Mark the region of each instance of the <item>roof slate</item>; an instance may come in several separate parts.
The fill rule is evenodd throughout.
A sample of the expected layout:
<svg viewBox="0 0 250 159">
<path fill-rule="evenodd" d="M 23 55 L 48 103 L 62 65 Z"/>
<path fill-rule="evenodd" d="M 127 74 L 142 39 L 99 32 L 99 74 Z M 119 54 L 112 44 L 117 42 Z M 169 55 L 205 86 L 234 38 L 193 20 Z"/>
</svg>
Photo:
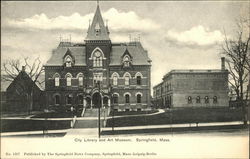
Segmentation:
<svg viewBox="0 0 250 159">
<path fill-rule="evenodd" d="M 116 44 L 112 46 L 112 48 L 110 56 L 110 66 L 119 65 L 121 65 L 122 56 L 123 56 L 126 50 L 127 49 L 129 53 L 132 57 L 133 61 L 132 60 L 132 65 L 151 65 L 150 60 L 148 56 L 147 51 L 144 50 L 140 43 L 136 43 L 138 44 L 128 45 L 121 45 L 123 44 L 118 45 Z M 69 49 L 71 53 L 75 60 L 75 66 L 86 66 L 86 50 L 85 46 L 79 46 L 61 47 L 59 46 L 58 48 L 54 50 L 51 57 L 44 66 L 62 66 L 63 64 L 63 58 L 67 51 Z"/>
<path fill-rule="evenodd" d="M 68 49 L 69 49 L 72 56 L 74 57 L 75 61 L 75 65 L 78 66 L 86 66 L 85 53 L 85 47 L 77 47 L 73 46 L 75 47 L 59 47 L 53 51 L 51 58 L 49 59 L 45 65 L 46 66 L 59 66 L 63 65 L 63 58 L 65 54 L 66 54 Z"/>
</svg>

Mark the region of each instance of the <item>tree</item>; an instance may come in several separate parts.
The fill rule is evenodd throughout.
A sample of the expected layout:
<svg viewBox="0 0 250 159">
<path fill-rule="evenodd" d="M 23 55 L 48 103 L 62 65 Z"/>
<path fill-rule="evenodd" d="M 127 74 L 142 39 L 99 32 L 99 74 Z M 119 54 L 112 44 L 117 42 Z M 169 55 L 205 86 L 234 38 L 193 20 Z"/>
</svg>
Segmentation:
<svg viewBox="0 0 250 159">
<path fill-rule="evenodd" d="M 9 81 L 11 82 L 15 80 L 17 82 L 18 88 L 21 91 L 18 91 L 25 94 L 28 104 L 28 112 L 30 112 L 33 108 L 33 102 L 34 86 L 37 85 L 42 86 L 40 85 L 45 81 L 39 78 L 44 71 L 42 63 L 39 57 L 34 60 L 31 62 L 28 57 L 26 57 L 22 59 L 18 59 L 14 60 L 14 59 L 4 61 L 2 67 L 2 73 L 1 80 L 5 81 Z M 26 83 L 20 80 L 16 79 L 17 77 L 21 72 L 21 71 L 25 71 L 31 80 L 34 83 L 28 86 L 27 85 Z"/>
<path fill-rule="evenodd" d="M 244 104 L 244 91 L 246 94 L 246 99 L 248 96 L 249 90 L 247 90 L 247 86 L 249 83 L 250 61 L 250 50 L 249 46 L 250 40 L 250 19 L 241 19 L 237 21 L 237 28 L 236 35 L 233 37 L 228 38 L 228 37 L 225 32 L 225 38 L 223 46 L 222 44 L 223 53 L 225 56 L 227 64 L 229 71 L 229 82 L 236 94 L 236 99 L 238 104 L 239 103 L 243 108 L 243 118 L 244 124 L 247 124 L 247 117 L 246 104 Z"/>
</svg>

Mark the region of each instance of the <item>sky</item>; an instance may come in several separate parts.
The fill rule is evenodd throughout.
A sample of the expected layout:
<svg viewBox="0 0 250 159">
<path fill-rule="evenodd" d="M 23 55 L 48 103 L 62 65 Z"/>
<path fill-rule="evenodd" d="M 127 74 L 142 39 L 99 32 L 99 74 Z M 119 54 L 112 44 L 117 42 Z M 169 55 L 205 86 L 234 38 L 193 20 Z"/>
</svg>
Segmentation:
<svg viewBox="0 0 250 159">
<path fill-rule="evenodd" d="M 247 1 L 243 2 L 212 2 L 207 1 L 199 2 L 192 1 L 188 2 L 182 1 L 177 2 L 161 1 L 157 2 L 147 1 L 100 1 L 99 3 L 103 18 L 108 24 L 112 42 L 129 42 L 129 36 L 134 37 L 139 37 L 143 47 L 147 50 L 152 61 L 151 85 L 153 86 L 161 82 L 163 76 L 170 71 L 174 69 L 220 69 L 221 45 L 224 38 L 224 32 L 229 37 L 233 37 L 236 29 L 236 18 L 249 16 L 249 4 Z M 71 1 L 51 2 L 52 1 L 24 2 L 5 1 L 1 3 L 1 63 L 6 60 L 27 57 L 31 59 L 40 58 L 44 64 L 50 57 L 53 49 L 57 47 L 60 41 L 60 36 L 64 39 L 69 39 L 71 35 L 71 42 L 84 42 L 89 24 L 89 20 L 92 20 L 97 4 L 95 1 L 79 1 L 75 2 Z"/>
</svg>

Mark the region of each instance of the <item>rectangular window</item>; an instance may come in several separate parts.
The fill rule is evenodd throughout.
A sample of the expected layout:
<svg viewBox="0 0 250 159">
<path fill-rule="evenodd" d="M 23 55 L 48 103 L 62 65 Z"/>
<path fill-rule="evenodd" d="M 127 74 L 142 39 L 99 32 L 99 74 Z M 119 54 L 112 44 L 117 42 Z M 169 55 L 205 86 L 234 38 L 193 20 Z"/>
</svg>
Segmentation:
<svg viewBox="0 0 250 159">
<path fill-rule="evenodd" d="M 59 77 L 56 77 L 55 80 L 55 86 L 59 86 L 60 85 L 60 81 Z"/>
</svg>

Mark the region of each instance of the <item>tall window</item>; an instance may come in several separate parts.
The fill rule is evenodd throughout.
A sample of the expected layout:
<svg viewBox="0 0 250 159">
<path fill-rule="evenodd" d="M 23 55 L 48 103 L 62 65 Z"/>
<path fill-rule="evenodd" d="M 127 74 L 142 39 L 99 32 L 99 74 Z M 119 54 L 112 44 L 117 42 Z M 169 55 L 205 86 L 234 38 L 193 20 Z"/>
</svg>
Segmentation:
<svg viewBox="0 0 250 159">
<path fill-rule="evenodd" d="M 205 103 L 209 103 L 209 97 L 207 96 L 205 96 Z"/>
<path fill-rule="evenodd" d="M 67 74 L 66 77 L 66 84 L 67 86 L 71 86 L 71 78 L 72 78 L 71 74 Z"/>
<path fill-rule="evenodd" d="M 113 103 L 116 104 L 118 103 L 118 95 L 116 94 L 114 94 L 113 99 Z"/>
<path fill-rule="evenodd" d="M 55 98 L 55 105 L 59 105 L 60 103 L 60 96 L 59 95 L 55 95 L 54 100 Z"/>
<path fill-rule="evenodd" d="M 78 80 L 79 80 L 79 86 L 83 86 L 83 77 L 81 75 Z"/>
<path fill-rule="evenodd" d="M 130 103 L 130 98 L 129 94 L 126 94 L 125 97 L 125 103 Z"/>
<path fill-rule="evenodd" d="M 192 102 L 192 97 L 190 95 L 188 98 L 188 104 L 191 104 Z"/>
<path fill-rule="evenodd" d="M 137 103 L 141 103 L 141 94 L 138 94 L 137 97 Z"/>
<path fill-rule="evenodd" d="M 94 54 L 93 61 L 93 67 L 102 67 L 103 65 L 102 60 L 103 62 L 102 53 L 100 51 L 96 51 Z"/>
<path fill-rule="evenodd" d="M 66 98 L 66 103 L 67 105 L 71 105 L 72 103 L 72 95 L 67 95 Z"/>
<path fill-rule="evenodd" d="M 141 85 L 141 76 L 137 76 L 136 78 L 137 82 L 137 85 Z"/>
<path fill-rule="evenodd" d="M 200 103 L 200 96 L 197 96 L 196 99 L 196 103 Z"/>
<path fill-rule="evenodd" d="M 57 73 L 56 73 L 53 75 L 54 81 L 55 86 L 59 86 L 60 84 L 60 75 Z"/>
<path fill-rule="evenodd" d="M 113 85 L 117 85 L 118 83 L 118 79 L 117 75 L 114 75 L 113 80 Z"/>
<path fill-rule="evenodd" d="M 60 84 L 60 78 L 59 77 L 55 77 L 55 86 L 59 86 Z"/>
<path fill-rule="evenodd" d="M 129 85 L 129 75 L 126 75 L 125 78 L 125 85 Z"/>
<path fill-rule="evenodd" d="M 217 96 L 214 96 L 213 98 L 213 102 L 215 105 L 218 101 L 217 100 Z"/>
</svg>

